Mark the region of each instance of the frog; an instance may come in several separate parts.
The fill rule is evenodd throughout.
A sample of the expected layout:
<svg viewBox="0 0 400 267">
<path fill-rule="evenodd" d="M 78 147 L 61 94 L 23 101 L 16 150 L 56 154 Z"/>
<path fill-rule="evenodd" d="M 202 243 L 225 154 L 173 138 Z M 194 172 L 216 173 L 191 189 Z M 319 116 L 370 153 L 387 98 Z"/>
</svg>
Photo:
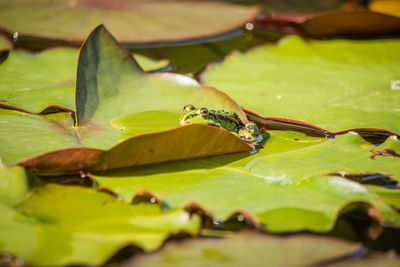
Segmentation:
<svg viewBox="0 0 400 267">
<path fill-rule="evenodd" d="M 182 115 L 180 118 L 180 125 L 184 126 L 189 124 L 196 123 L 204 124 L 224 129 L 231 132 L 247 143 L 254 145 L 257 145 L 263 139 L 263 135 L 260 131 L 258 127 L 254 122 L 250 121 L 246 123 L 243 123 L 236 112 L 232 112 L 223 110 L 209 110 L 204 107 L 200 108 L 196 108 L 191 104 L 184 106 Z"/>
</svg>

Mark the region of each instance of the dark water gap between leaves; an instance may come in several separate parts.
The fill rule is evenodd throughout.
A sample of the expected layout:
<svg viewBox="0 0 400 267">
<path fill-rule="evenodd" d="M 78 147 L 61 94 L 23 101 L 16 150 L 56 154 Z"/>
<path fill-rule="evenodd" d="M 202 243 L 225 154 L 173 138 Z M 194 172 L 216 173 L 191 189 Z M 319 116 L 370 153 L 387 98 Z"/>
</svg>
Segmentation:
<svg viewBox="0 0 400 267">
<path fill-rule="evenodd" d="M 400 135 L 390 131 L 382 129 L 370 128 L 359 128 L 349 129 L 338 132 L 333 132 L 329 131 L 311 123 L 294 119 L 277 117 L 263 117 L 251 111 L 244 109 L 248 119 L 254 122 L 261 128 L 268 130 L 293 131 L 303 133 L 309 136 L 315 137 L 328 138 L 334 138 L 338 135 L 342 135 L 346 134 L 350 132 L 356 132 L 368 142 L 375 145 L 378 145 L 384 142 L 387 138 L 391 136 L 395 136 L 400 139 Z"/>
<path fill-rule="evenodd" d="M 93 180 L 83 172 L 79 171 L 72 174 L 56 175 L 58 176 L 47 175 L 49 176 L 38 175 L 38 178 L 42 180 L 43 182 L 47 183 L 51 183 L 64 185 L 75 186 L 80 186 L 90 188 L 95 188 L 96 184 L 94 180 Z"/>
<path fill-rule="evenodd" d="M 390 177 L 390 175 L 387 175 L 379 173 L 353 173 L 338 172 L 334 173 L 331 173 L 327 175 L 333 176 L 337 176 L 348 179 L 355 182 L 362 184 L 371 185 L 381 186 L 390 189 L 399 189 L 398 182 Z"/>
</svg>

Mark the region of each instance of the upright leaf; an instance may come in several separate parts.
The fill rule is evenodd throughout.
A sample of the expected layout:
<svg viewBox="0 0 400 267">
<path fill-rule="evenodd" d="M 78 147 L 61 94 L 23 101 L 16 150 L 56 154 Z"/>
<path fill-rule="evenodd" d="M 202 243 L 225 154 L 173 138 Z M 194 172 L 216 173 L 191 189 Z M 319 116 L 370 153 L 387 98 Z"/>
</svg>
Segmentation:
<svg viewBox="0 0 400 267">
<path fill-rule="evenodd" d="M 75 92 L 76 78 L 79 50 L 70 48 L 56 48 L 54 49 L 49 49 L 39 53 L 34 53 L 21 50 L 13 50 L 9 55 L 5 61 L 0 64 L 0 96 L 0 106 L 4 106 L 33 113 L 39 113 L 53 106 L 63 109 L 75 110 Z M 147 71 L 165 67 L 166 61 L 154 61 L 142 56 L 135 55 L 135 59 L 137 59 L 140 66 Z"/>
<path fill-rule="evenodd" d="M 81 50 L 78 67 L 76 98 L 76 113 L 78 130 L 82 139 L 86 146 L 104 149 L 108 149 L 117 142 L 123 128 L 114 128 L 112 122 L 121 118 L 145 112 L 166 112 L 173 113 L 177 117 L 154 116 L 150 119 L 155 122 L 168 122 L 165 127 L 174 128 L 179 125 L 178 121 L 184 106 L 190 104 L 200 107 L 204 106 L 213 109 L 223 109 L 237 112 L 243 121 L 247 120 L 239 105 L 226 95 L 213 88 L 200 86 L 196 81 L 185 76 L 170 73 L 162 74 L 147 74 L 142 71 L 128 51 L 121 47 L 103 26 L 98 26 L 88 38 Z M 141 131 L 142 134 L 150 131 Z"/>
<path fill-rule="evenodd" d="M 228 131 L 205 125 L 190 125 L 177 128 L 183 107 L 188 104 L 218 109 L 223 109 L 237 112 L 243 121 L 247 120 L 239 105 L 223 93 L 213 88 L 200 86 L 196 81 L 185 76 L 170 73 L 158 74 L 148 74 L 143 72 L 127 50 L 121 47 L 103 26 L 99 26 L 89 37 L 82 48 L 79 58 L 76 97 L 76 114 L 77 126 L 73 127 L 72 117 L 65 113 L 51 114 L 43 116 L 22 113 L 3 109 L 0 115 L 2 123 L 8 126 L 0 129 L 0 139 L 4 140 L 0 152 L 7 164 L 19 163 L 35 171 L 42 172 L 67 172 L 85 169 L 100 170 L 217 155 L 248 151 L 254 148 Z M 11 142 L 15 136 L 30 145 Z M 132 119 L 137 122 L 130 127 Z M 161 129 L 152 125 L 163 125 Z"/>
</svg>

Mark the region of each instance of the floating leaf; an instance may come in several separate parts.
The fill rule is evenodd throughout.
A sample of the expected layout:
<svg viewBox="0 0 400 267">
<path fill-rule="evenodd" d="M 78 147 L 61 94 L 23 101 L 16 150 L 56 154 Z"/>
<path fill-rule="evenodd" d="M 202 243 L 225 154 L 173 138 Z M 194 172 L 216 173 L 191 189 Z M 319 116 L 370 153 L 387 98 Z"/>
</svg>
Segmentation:
<svg viewBox="0 0 400 267">
<path fill-rule="evenodd" d="M 344 8 L 346 11 L 339 10 L 319 13 L 315 14 L 275 14 L 271 16 L 260 17 L 255 20 L 255 25 L 259 28 L 269 31 L 279 32 L 285 34 L 297 34 L 305 36 L 308 38 L 322 38 L 343 37 L 343 36 L 360 38 L 394 35 L 398 35 L 400 31 L 400 18 L 390 15 L 382 13 L 363 10 L 354 10 L 354 7 L 350 7 L 350 9 Z"/>
<path fill-rule="evenodd" d="M 307 42 L 295 35 L 281 40 L 278 45 L 260 47 L 245 54 L 234 54 L 228 57 L 223 64 L 213 66 L 203 74 L 203 83 L 215 86 L 227 93 L 245 108 L 266 116 L 286 117 L 310 122 L 331 131 L 339 131 L 355 128 L 378 128 L 400 133 L 400 116 L 396 111 L 400 103 L 400 92 L 395 85 L 399 82 L 400 64 L 400 41 L 392 39 L 384 40 L 353 41 L 345 40 Z"/>
<path fill-rule="evenodd" d="M 110 194 L 98 192 L 92 189 L 78 187 L 54 185 L 45 185 L 32 188 L 27 199 L 20 194 L 26 192 L 25 188 L 20 186 L 27 184 L 27 177 L 22 167 L 16 167 L 8 169 L 1 165 L 0 179 L 1 185 L 0 190 L 1 194 L 0 203 L 1 217 L 0 250 L 10 252 L 26 260 L 28 264 L 38 266 L 50 266 L 74 264 L 83 264 L 98 265 L 104 263 L 110 256 L 123 247 L 132 244 L 146 251 L 156 249 L 168 236 L 182 231 L 196 235 L 199 225 L 198 217 L 189 218 L 188 214 L 181 210 L 173 210 L 163 214 L 158 206 L 149 204 L 129 205 L 118 200 Z M 4 194 L 7 190 L 20 193 L 10 195 L 15 198 L 20 195 L 19 201 L 14 200 L 11 206 L 6 205 L 4 201 L 9 202 L 9 198 L 4 198 Z"/>
<path fill-rule="evenodd" d="M 157 253 L 146 255 L 142 255 L 131 260 L 126 266 L 201 266 L 317 266 L 322 266 L 328 263 L 334 262 L 336 266 L 371 266 L 395 266 L 400 264 L 400 260 L 398 256 L 392 257 L 383 253 L 375 252 L 368 254 L 362 248 L 360 244 L 323 236 L 302 235 L 284 236 L 263 235 L 247 232 L 246 232 L 223 238 L 206 238 L 190 240 L 178 243 L 169 243 Z"/>
<path fill-rule="evenodd" d="M 0 251 L 5 252 L 9 252 L 14 254 L 18 254 L 19 257 L 26 258 L 30 256 L 36 243 L 36 232 L 32 225 L 28 223 L 27 217 L 15 209 L 15 205 L 21 202 L 29 195 L 28 188 L 28 183 L 26 171 L 23 168 L 19 167 L 8 168 L 0 162 L 0 229 Z"/>
<path fill-rule="evenodd" d="M 17 255 L 22 258 L 27 259 L 31 255 L 36 243 L 37 234 L 33 226 L 29 223 L 29 219 L 12 207 L 7 205 L 0 202 L 0 225 L 1 229 L 0 234 L 0 250 L 6 252 L 10 252 Z"/>
<path fill-rule="evenodd" d="M 34 113 L 38 113 L 46 109 L 50 106 L 65 108 L 71 110 L 75 109 L 74 101 L 75 83 L 76 72 L 79 50 L 70 48 L 60 48 L 56 49 L 51 49 L 37 54 L 33 54 L 22 50 L 15 50 L 11 52 L 6 61 L 0 65 L 0 79 L 2 82 L 0 86 L 0 106 L 7 106 Z M 165 67 L 166 61 L 154 61 L 143 56 L 135 55 L 135 58 L 144 70 L 152 70 Z"/>
<path fill-rule="evenodd" d="M 72 120 L 67 113 L 59 113 L 44 115 L 27 114 L 11 110 L 0 109 L 0 123 L 4 127 L 0 127 L 0 154 L 4 163 L 11 165 L 24 161 L 22 164 L 39 172 L 61 172 L 78 170 L 86 168 L 99 169 L 115 168 L 159 162 L 205 156 L 231 153 L 235 151 L 246 151 L 252 148 L 229 132 L 219 128 L 203 125 L 190 125 L 159 133 L 143 135 L 118 144 L 108 151 L 84 147 L 76 133 Z M 20 142 L 14 142 L 16 137 Z M 203 133 L 196 138 L 194 137 L 200 133 Z"/>
<path fill-rule="evenodd" d="M 8 168 L 0 162 L 0 202 L 6 204 L 10 205 L 15 204 L 19 202 L 25 198 L 28 194 L 28 183 L 26 179 L 22 179 L 21 177 L 25 177 L 26 174 L 24 169 L 19 167 Z"/>
<path fill-rule="evenodd" d="M 316 38 L 326 37 L 343 36 L 380 36 L 399 34 L 400 28 L 400 18 L 380 13 L 367 11 L 338 11 L 334 12 L 324 13 L 309 18 L 299 25 L 309 36 Z"/>
<path fill-rule="evenodd" d="M 147 251 L 156 249 L 171 234 L 183 231 L 193 234 L 198 232 L 199 220 L 194 216 L 191 220 L 186 212 L 177 210 L 166 213 L 161 213 L 158 206 L 149 204 L 143 204 L 134 206 L 122 203 L 113 196 L 103 193 L 99 193 L 89 189 L 51 185 L 32 190 L 31 197 L 17 207 L 30 217 L 35 219 L 34 226 L 41 241 L 27 261 L 35 265 L 62 265 L 75 263 L 97 265 L 103 263 L 118 250 L 129 244 L 133 244 Z M 54 244 L 53 249 L 49 248 L 48 244 Z"/>
<path fill-rule="evenodd" d="M 4 109 L 0 109 L 0 156 L 5 164 L 11 165 L 40 154 L 46 153 L 51 151 L 81 146 L 78 139 L 75 136 L 75 132 L 73 126 L 73 121 L 67 113 L 59 113 L 44 115 L 37 115 L 27 114 L 11 110 Z"/>
<path fill-rule="evenodd" d="M 400 190 L 384 188 L 385 187 L 373 186 L 367 186 L 368 190 L 375 193 L 381 197 L 386 202 L 399 210 L 400 210 Z"/>
<path fill-rule="evenodd" d="M 142 71 L 129 52 L 119 46 L 104 27 L 98 27 L 90 36 L 81 50 L 78 69 L 76 100 L 76 118 L 78 127 L 73 127 L 72 121 L 67 114 L 59 114 L 42 116 L 25 114 L 13 111 L 1 111 L 4 115 L 1 121 L 7 124 L 7 128 L 0 132 L 0 136 L 5 142 L 1 154 L 7 164 L 14 164 L 23 161 L 22 165 L 39 172 L 66 172 L 85 169 L 100 170 L 177 160 L 248 151 L 254 148 L 224 129 L 203 125 L 190 125 L 176 129 L 183 106 L 190 103 L 199 106 L 235 111 L 246 121 L 245 115 L 238 105 L 226 95 L 213 88 L 200 86 L 197 82 L 185 76 L 174 74 L 147 74 Z M 129 125 L 132 118 L 136 118 L 145 112 L 149 114 L 170 114 L 169 118 L 154 116 L 151 123 L 143 123 L 139 131 L 133 130 Z M 13 149 L 21 144 L 9 141 L 15 137 L 15 131 L 23 141 L 29 141 L 29 147 L 25 144 L 17 149 Z M 157 133 L 154 125 L 162 121 L 163 129 L 169 130 Z M 38 140 L 50 139 L 52 146 Z M 30 131 L 30 126 L 38 132 Z M 153 101 L 156 96 L 160 101 Z"/>
<path fill-rule="evenodd" d="M 288 132 L 271 132 L 271 136 L 264 149 L 253 155 L 241 154 L 184 162 L 165 164 L 143 168 L 126 169 L 91 175 L 101 187 L 111 189 L 128 202 L 141 190 L 147 190 L 155 194 L 172 208 L 185 206 L 189 202 L 195 202 L 207 209 L 217 220 L 224 220 L 237 211 L 246 211 L 253 215 L 269 231 L 279 232 L 307 230 L 322 232 L 331 230 L 341 209 L 350 203 L 362 201 L 372 204 L 381 212 L 387 225 L 400 226 L 400 216 L 376 195 L 357 183 L 341 178 L 327 175 L 334 172 L 351 173 L 379 172 L 387 174 L 395 179 L 400 180 L 399 158 L 391 157 L 382 157 L 372 160 L 370 150 L 377 147 L 368 144 L 358 134 L 353 133 L 326 140 Z"/>
<path fill-rule="evenodd" d="M 15 1 L 3 0 L 0 5 L 0 24 L 4 26 L 9 34 L 19 32 L 20 42 L 24 42 L 25 36 L 32 42 L 33 38 L 56 42 L 67 42 L 75 44 L 81 44 L 92 29 L 100 24 L 104 24 L 113 31 L 120 42 L 131 44 L 138 43 L 171 42 L 210 37 L 237 29 L 256 16 L 259 11 L 257 7 L 246 7 L 223 3 L 188 1 L 141 1 L 135 0 L 110 2 L 105 0 L 79 0 L 75 1 L 65 0 L 57 1 L 41 0 L 33 2 L 29 0 L 21 0 Z"/>
</svg>

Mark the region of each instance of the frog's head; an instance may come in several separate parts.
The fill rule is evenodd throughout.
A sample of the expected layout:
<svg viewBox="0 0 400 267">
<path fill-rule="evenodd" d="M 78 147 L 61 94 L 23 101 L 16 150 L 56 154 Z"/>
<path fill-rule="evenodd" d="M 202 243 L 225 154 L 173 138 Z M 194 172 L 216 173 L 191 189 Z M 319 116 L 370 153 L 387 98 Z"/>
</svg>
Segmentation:
<svg viewBox="0 0 400 267">
<path fill-rule="evenodd" d="M 255 136 L 259 134 L 259 129 L 258 127 L 254 122 L 250 121 L 245 124 L 245 129 L 250 133 Z"/>
<path fill-rule="evenodd" d="M 210 125 L 216 125 L 216 123 L 212 118 L 212 117 L 209 112 L 206 108 L 201 108 L 197 109 L 192 105 L 186 105 L 183 110 L 183 114 L 180 119 L 180 123 L 181 125 L 185 125 L 193 123 L 207 124 Z"/>
<path fill-rule="evenodd" d="M 262 134 L 259 134 L 259 129 L 257 125 L 253 122 L 250 121 L 245 124 L 244 128 L 240 129 L 239 131 L 239 135 L 241 139 L 249 143 L 256 143 L 261 141 L 262 139 Z"/>
</svg>

